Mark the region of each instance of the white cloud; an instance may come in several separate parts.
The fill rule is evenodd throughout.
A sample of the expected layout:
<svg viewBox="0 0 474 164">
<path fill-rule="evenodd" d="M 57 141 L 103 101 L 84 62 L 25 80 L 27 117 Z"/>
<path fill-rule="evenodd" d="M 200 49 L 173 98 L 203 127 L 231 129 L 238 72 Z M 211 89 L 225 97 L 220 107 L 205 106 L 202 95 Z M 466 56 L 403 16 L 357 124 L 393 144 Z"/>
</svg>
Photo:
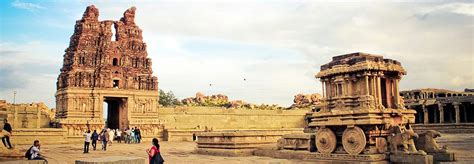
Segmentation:
<svg viewBox="0 0 474 164">
<path fill-rule="evenodd" d="M 474 5 L 471 1 L 471 3 L 451 3 L 438 5 L 427 7 L 419 12 L 421 13 L 419 14 L 425 15 L 438 12 L 445 12 L 452 13 L 469 16 L 474 16 Z"/>
<path fill-rule="evenodd" d="M 16 0 L 12 2 L 11 5 L 12 6 L 19 9 L 23 9 L 31 11 L 35 11 L 41 9 L 45 9 L 45 7 L 41 6 L 40 5 L 26 2 L 21 2 L 20 0 Z"/>
<path fill-rule="evenodd" d="M 376 1 L 350 2 L 278 1 L 274 3 L 213 1 L 198 2 L 166 1 L 116 2 L 100 1 L 94 3 L 99 8 L 101 20 L 119 20 L 125 10 L 131 6 L 137 6 L 136 23 L 142 28 L 144 39 L 148 46 L 148 54 L 153 60 L 154 74 L 158 76 L 161 88 L 174 91 L 180 98 L 192 96 L 199 90 L 208 93 L 225 93 L 233 99 L 241 99 L 257 103 L 278 103 L 284 105 L 291 103 L 294 94 L 317 92 L 321 89 L 320 84 L 313 75 L 319 70 L 319 66 L 330 61 L 332 56 L 359 51 L 378 54 L 400 61 L 409 73 L 402 81 L 402 89 L 425 88 L 442 88 L 459 90 L 474 87 L 474 34 L 472 30 L 472 3 L 381 3 Z M 23 54 L 18 57 L 18 61 L 8 59 L 8 64 L 34 59 L 41 61 L 53 58 L 58 70 L 61 65 L 60 61 L 67 43 L 52 48 L 54 57 L 37 57 L 32 54 Z M 87 4 L 67 4 L 57 5 L 67 11 L 77 11 L 77 6 L 84 6 L 75 19 L 79 19 Z M 202 50 L 192 50 L 188 45 L 198 44 Z M 53 84 L 56 76 L 50 76 Z M 248 78 L 247 83 L 242 81 L 243 77 Z M 54 84 L 48 90 L 55 91 Z M 37 92 L 34 87 L 30 92 Z M 267 53 L 261 49 L 272 51 Z M 209 87 L 209 83 L 213 83 L 213 87 Z M 70 24 L 71 29 L 70 34 L 74 25 Z M 15 49 L 26 49 L 19 47 Z"/>
</svg>

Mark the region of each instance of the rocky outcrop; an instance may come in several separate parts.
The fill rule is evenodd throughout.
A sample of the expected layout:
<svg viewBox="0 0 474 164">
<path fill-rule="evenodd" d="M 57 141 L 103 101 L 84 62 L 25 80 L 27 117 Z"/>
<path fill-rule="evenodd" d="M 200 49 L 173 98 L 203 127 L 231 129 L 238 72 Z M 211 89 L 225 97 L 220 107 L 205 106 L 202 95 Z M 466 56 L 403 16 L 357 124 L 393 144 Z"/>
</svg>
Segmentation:
<svg viewBox="0 0 474 164">
<path fill-rule="evenodd" d="M 199 92 L 197 92 L 195 97 L 192 97 L 186 98 L 181 101 L 183 105 L 192 106 L 223 106 L 229 103 L 228 97 L 226 95 L 220 94 L 208 96 L 205 96 L 203 93 Z"/>
<path fill-rule="evenodd" d="M 312 94 L 298 94 L 294 96 L 294 101 L 293 99 L 294 104 L 292 104 L 290 108 L 306 108 L 315 106 L 320 105 L 322 98 L 322 97 L 320 94 L 316 93 Z"/>
<path fill-rule="evenodd" d="M 241 100 L 232 100 L 232 101 L 228 99 L 228 96 L 222 94 L 218 94 L 209 96 L 207 96 L 200 92 L 198 92 L 195 97 L 191 97 L 187 98 L 181 100 L 182 104 L 186 106 L 209 106 L 231 108 L 236 108 L 255 109 L 266 110 L 283 109 L 287 109 L 274 104 L 270 105 L 266 104 L 257 105 L 245 102 Z"/>
</svg>

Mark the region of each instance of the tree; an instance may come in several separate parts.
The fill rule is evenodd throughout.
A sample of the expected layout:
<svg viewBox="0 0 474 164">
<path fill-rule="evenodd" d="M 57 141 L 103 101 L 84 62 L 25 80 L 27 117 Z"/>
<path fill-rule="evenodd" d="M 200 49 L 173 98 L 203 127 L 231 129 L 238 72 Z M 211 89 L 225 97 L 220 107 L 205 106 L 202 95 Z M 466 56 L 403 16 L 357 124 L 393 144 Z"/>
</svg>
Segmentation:
<svg viewBox="0 0 474 164">
<path fill-rule="evenodd" d="M 172 91 L 166 92 L 160 89 L 159 92 L 159 101 L 160 105 L 165 106 L 170 106 L 181 105 L 181 102 L 177 99 Z"/>
</svg>

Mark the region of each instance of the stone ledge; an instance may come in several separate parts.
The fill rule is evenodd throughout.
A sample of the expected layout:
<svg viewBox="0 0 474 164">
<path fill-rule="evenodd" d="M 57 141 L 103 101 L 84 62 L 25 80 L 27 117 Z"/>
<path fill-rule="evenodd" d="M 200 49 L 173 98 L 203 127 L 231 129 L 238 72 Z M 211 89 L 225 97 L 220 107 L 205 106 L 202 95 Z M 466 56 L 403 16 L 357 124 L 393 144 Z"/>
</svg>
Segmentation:
<svg viewBox="0 0 474 164">
<path fill-rule="evenodd" d="M 76 159 L 75 164 L 145 164 L 146 160 L 144 158 L 136 157 L 115 156 L 106 156 L 108 157 L 94 158 L 77 160 Z"/>
<path fill-rule="evenodd" d="M 212 155 L 219 156 L 240 157 L 238 156 L 252 156 L 255 149 L 222 149 L 196 148 L 195 152 L 198 154 Z"/>
<path fill-rule="evenodd" d="M 407 164 L 433 164 L 433 156 L 431 155 L 419 155 L 401 154 L 392 154 L 391 153 L 390 158 L 391 163 L 395 163 L 396 164 L 400 163 Z"/>
</svg>

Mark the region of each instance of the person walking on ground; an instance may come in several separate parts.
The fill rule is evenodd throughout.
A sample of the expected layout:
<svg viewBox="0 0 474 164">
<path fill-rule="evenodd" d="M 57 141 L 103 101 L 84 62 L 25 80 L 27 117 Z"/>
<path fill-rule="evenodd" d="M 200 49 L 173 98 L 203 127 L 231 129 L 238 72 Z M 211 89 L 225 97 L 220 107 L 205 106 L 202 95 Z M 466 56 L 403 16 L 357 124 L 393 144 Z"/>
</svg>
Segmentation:
<svg viewBox="0 0 474 164">
<path fill-rule="evenodd" d="M 146 151 L 149 157 L 149 164 L 163 164 L 164 162 L 164 160 L 162 156 L 161 155 L 160 150 L 160 146 L 157 138 L 153 138 L 152 141 L 152 147 L 150 149 L 146 149 Z"/>
<path fill-rule="evenodd" d="M 135 130 L 133 127 L 131 130 L 131 143 L 135 143 L 135 134 L 136 136 Z"/>
<path fill-rule="evenodd" d="M 10 124 L 9 124 L 7 119 L 5 119 L 4 122 L 3 130 L 4 130 L 3 132 L 1 130 L 0 133 L 1 131 L 3 134 L 2 141 L 5 147 L 9 148 L 7 149 L 12 149 L 13 147 L 11 145 L 10 139 L 9 139 L 12 134 L 12 128 Z"/>
<path fill-rule="evenodd" d="M 91 136 L 93 150 L 96 150 L 97 140 L 99 139 L 99 135 L 95 129 Z"/>
<path fill-rule="evenodd" d="M 130 144 L 131 142 L 131 130 L 127 128 L 126 133 L 126 141 L 127 139 L 126 143 Z"/>
<path fill-rule="evenodd" d="M 141 142 L 141 133 L 140 129 L 136 127 L 136 131 L 137 135 L 136 133 L 137 143 L 139 143 Z"/>
<path fill-rule="evenodd" d="M 122 135 L 122 131 L 121 133 L 120 129 L 116 129 L 116 137 L 117 135 L 116 139 L 117 137 L 117 142 L 120 143 L 121 143 L 122 137 L 121 139 Z"/>
<path fill-rule="evenodd" d="M 108 141 L 110 144 L 111 146 L 114 139 L 114 131 L 112 129 L 108 129 L 109 139 L 108 137 L 109 141 Z"/>
<path fill-rule="evenodd" d="M 47 161 L 40 153 L 40 145 L 39 140 L 35 140 L 33 146 L 31 147 L 30 148 L 25 155 L 25 156 L 29 156 L 28 159 L 29 160 L 44 160 L 46 164 L 47 162 Z"/>
<path fill-rule="evenodd" d="M 102 143 L 102 150 L 105 151 L 106 151 L 107 144 L 108 138 L 109 140 L 109 135 L 106 129 L 103 129 L 101 133 L 100 132 L 100 136 Z"/>
<path fill-rule="evenodd" d="M 90 130 L 88 130 L 82 135 L 85 137 L 84 146 L 84 152 L 82 153 L 88 153 L 89 149 L 89 147 L 91 140 L 91 135 Z"/>
</svg>

